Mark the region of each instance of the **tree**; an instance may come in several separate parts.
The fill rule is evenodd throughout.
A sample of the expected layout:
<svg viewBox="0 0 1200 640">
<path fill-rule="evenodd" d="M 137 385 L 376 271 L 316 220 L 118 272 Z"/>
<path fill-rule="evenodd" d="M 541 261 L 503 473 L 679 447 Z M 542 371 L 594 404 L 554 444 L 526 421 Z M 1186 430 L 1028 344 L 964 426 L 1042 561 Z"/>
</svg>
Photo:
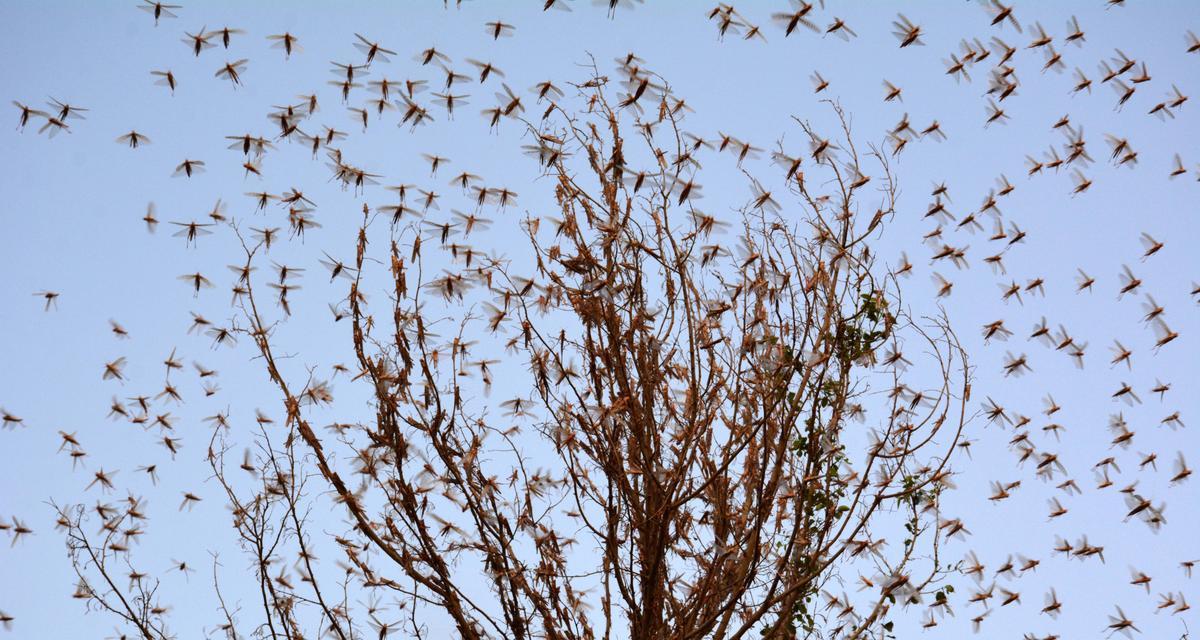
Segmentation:
<svg viewBox="0 0 1200 640">
<path fill-rule="evenodd" d="M 962 527 L 940 515 L 939 494 L 948 483 L 970 393 L 966 357 L 945 320 L 907 318 L 895 279 L 875 265 L 870 245 L 892 217 L 897 189 L 887 155 L 871 145 L 860 153 L 847 114 L 830 102 L 840 130 L 826 135 L 804 118 L 794 119 L 811 148 L 791 157 L 780 141 L 771 178 L 749 170 L 761 150 L 728 136 L 713 142 L 683 132 L 680 119 L 687 105 L 661 80 L 626 66 L 627 93 L 596 70 L 536 121 L 525 120 L 519 101 L 498 104 L 495 117 L 521 121 L 543 179 L 553 181 L 556 215 L 524 217 L 528 253 L 507 259 L 452 241 L 446 224 L 422 224 L 417 207 L 363 208 L 352 264 L 324 261 L 349 292 L 335 308 L 351 327 L 344 347 L 355 363 L 350 403 L 367 397 L 372 419 L 320 428 L 315 417 L 336 406 L 332 381 L 296 363 L 304 347 L 279 336 L 291 313 L 287 276 L 257 278 L 271 243 L 230 222 L 245 251 L 234 298 L 239 317 L 213 339 L 253 344 L 253 361 L 278 388 L 283 420 L 259 419 L 256 452 L 237 465 L 226 419 L 214 418 L 207 456 L 261 595 L 261 610 L 252 616 L 222 604 L 222 629 L 230 639 L 254 633 L 276 637 L 426 635 L 430 620 L 446 620 L 463 638 L 794 638 L 830 632 L 846 637 L 877 637 L 890 628 L 889 608 L 929 599 L 946 604 L 939 541 Z M 127 541 L 137 535 L 139 502 L 100 513 L 101 538 L 86 534 L 89 512 L 77 504 L 59 509 L 83 598 L 122 619 L 147 639 L 171 636 L 152 574 L 134 572 Z M 698 209 L 702 151 L 733 152 L 752 193 L 729 222 Z M 468 232 L 493 207 L 507 216 L 514 192 L 474 185 L 472 214 L 461 214 L 458 231 Z M 335 178 L 356 197 L 371 176 L 331 150 Z M 868 589 L 858 603 L 832 591 L 837 581 L 856 570 Z M 339 535 L 314 522 L 312 512 L 330 505 L 349 522 Z M 288 214 L 297 241 L 311 222 L 296 191 Z M 498 403 L 489 396 L 498 375 L 518 394 Z M 341 568 L 318 562 L 314 548 L 338 548 Z M 432 254 L 451 257 L 454 266 L 431 278 Z M 131 570 L 127 589 L 117 575 L 119 562 Z M 215 557 L 212 587 L 222 594 Z M 293 579 L 282 559 L 296 557 Z"/>
</svg>

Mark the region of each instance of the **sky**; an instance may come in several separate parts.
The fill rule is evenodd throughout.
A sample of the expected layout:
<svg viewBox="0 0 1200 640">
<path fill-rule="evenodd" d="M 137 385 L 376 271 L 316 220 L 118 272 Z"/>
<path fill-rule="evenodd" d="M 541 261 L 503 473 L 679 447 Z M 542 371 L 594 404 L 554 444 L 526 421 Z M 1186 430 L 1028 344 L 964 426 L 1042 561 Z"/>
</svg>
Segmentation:
<svg viewBox="0 0 1200 640">
<path fill-rule="evenodd" d="M 0 6 L 0 75 L 7 99 L 41 107 L 50 97 L 90 109 L 54 139 L 18 127 L 15 107 L 0 130 L 0 300 L 0 407 L 25 419 L 25 426 L 0 432 L 0 519 L 21 518 L 35 532 L 1 553 L 1 609 L 16 617 L 12 637 L 99 637 L 116 622 L 70 599 L 75 582 L 49 504 L 101 498 L 85 488 L 91 471 L 103 466 L 165 513 L 136 551 L 155 569 L 185 558 L 199 571 L 165 578 L 163 591 L 175 607 L 171 625 L 183 638 L 203 636 L 217 618 L 206 589 L 213 550 L 229 574 L 246 569 L 226 530 L 208 530 L 227 516 L 203 458 L 206 416 L 227 406 L 246 421 L 256 408 L 271 409 L 274 394 L 246 347 L 213 349 L 209 337 L 186 334 L 193 310 L 213 319 L 229 318 L 223 263 L 236 261 L 236 241 L 226 233 L 201 238 L 193 249 L 165 223 L 200 219 L 222 198 L 230 215 L 254 227 L 266 222 L 243 192 L 300 188 L 319 205 L 321 224 L 300 246 L 281 246 L 270 259 L 308 268 L 294 306 L 302 310 L 281 330 L 280 339 L 298 354 L 295 365 L 348 361 L 343 325 L 332 324 L 324 303 L 336 297 L 313 257 L 319 250 L 350 259 L 361 204 L 380 205 L 391 197 L 375 187 L 359 198 L 328 182 L 324 164 L 296 151 L 268 154 L 264 179 L 243 176 L 240 153 L 228 150 L 223 136 L 275 132 L 265 114 L 301 94 L 322 92 L 317 121 L 353 133 L 342 145 L 347 158 L 396 182 L 444 185 L 449 176 L 466 169 L 520 193 L 516 210 L 538 216 L 554 213 L 549 181 L 532 180 L 533 160 L 513 161 L 523 132 L 508 122 L 492 133 L 479 115 L 501 85 L 472 86 L 469 106 L 424 128 L 398 128 L 394 111 L 362 130 L 329 85 L 331 62 L 359 62 L 355 32 L 401 52 L 369 77 L 432 77 L 410 58 L 435 45 L 467 73 L 466 58 L 495 62 L 517 92 L 544 80 L 579 78 L 592 57 L 612 74 L 615 58 L 633 51 L 694 108 L 684 127 L 712 139 L 725 132 L 765 148 L 802 148 L 806 141 L 792 116 L 829 127 L 833 98 L 851 115 L 854 135 L 880 142 L 905 113 L 919 130 L 937 119 L 948 138 L 913 140 L 894 160 L 901 193 L 896 216 L 874 248 L 894 268 L 905 251 L 914 267 L 901 286 L 913 318 L 945 313 L 971 355 L 974 411 L 990 396 L 1014 414 L 1027 414 L 1036 448 L 1057 452 L 1085 493 L 1068 499 L 1019 463 L 1008 443 L 1014 433 L 977 417 L 968 427 L 972 457 L 960 461 L 947 505 L 973 533 L 944 552 L 956 558 L 972 549 L 991 568 L 1018 553 L 1043 561 L 1037 571 L 1014 580 L 1024 606 L 994 607 L 982 634 L 1099 637 L 1118 603 L 1148 638 L 1178 638 L 1197 615 L 1153 612 L 1159 592 L 1200 598 L 1178 562 L 1199 558 L 1196 481 L 1168 486 L 1176 451 L 1200 465 L 1198 299 L 1190 293 L 1200 279 L 1197 97 L 1164 119 L 1146 113 L 1176 87 L 1186 95 L 1200 91 L 1200 54 L 1187 54 L 1187 29 L 1200 30 L 1200 4 L 1136 1 L 1108 9 L 1102 1 L 1015 4 L 1024 33 L 995 25 L 977 2 L 896 4 L 926 32 L 925 45 L 900 49 L 890 31 L 895 12 L 878 4 L 829 2 L 814 14 L 822 25 L 839 16 L 858 33 L 848 41 L 801 31 L 788 38 L 768 17 L 787 2 L 738 3 L 739 12 L 762 26 L 767 42 L 719 35 L 700 3 L 664 2 L 622 7 L 613 19 L 583 0 L 571 12 L 541 11 L 541 4 L 473 1 L 454 6 L 380 3 L 191 2 L 158 25 L 133 2 L 7 2 Z M 185 445 L 176 460 L 144 433 L 104 418 L 112 397 L 152 391 L 171 349 L 220 372 L 221 401 L 173 407 Z M 937 225 L 925 217 L 935 183 L 949 186 L 949 208 L 959 219 L 979 207 L 1002 174 L 1017 188 L 998 202 L 1006 230 L 1015 223 L 1027 238 L 1005 252 L 1006 274 L 995 274 L 982 259 L 999 251 L 990 213 L 975 234 L 946 225 L 946 243 L 967 247 L 968 269 L 929 262 L 933 251 L 920 240 Z M 988 125 L 988 61 L 959 82 L 944 69 L 962 39 L 997 36 L 1020 48 L 1013 60 L 1021 86 L 1001 104 L 1008 119 Z M 1093 185 L 1077 195 L 1069 168 L 1027 177 L 1026 157 L 1062 148 L 1066 137 L 1052 126 L 1066 114 L 1085 134 L 1094 163 L 1080 168 Z M 731 157 L 713 155 L 704 165 L 705 208 L 721 217 L 751 194 Z M 1181 337 L 1156 351 L 1154 330 L 1142 322 L 1144 295 L 1118 296 L 1122 264 L 1137 274 Z M 1122 109 L 1098 69 L 1119 48 L 1151 74 Z M 1157 534 L 1126 514 L 1119 488 L 1136 481 L 1139 492 L 1167 504 L 1167 525 Z M 1026 337 L 1041 317 L 1088 345 L 1085 368 Z M 922 632 L 919 609 L 900 615 L 901 637 L 960 637 L 980 608 L 962 603 L 957 617 Z M 193 57 L 182 34 L 226 25 L 244 30 L 227 53 L 219 47 Z M 1072 541 L 1083 535 L 1105 547 L 1105 563 L 1051 556 L 1056 534 Z M 1068 68 L 1042 71 L 1043 52 L 1027 49 L 1035 21 L 1046 27 Z M 500 251 L 524 242 L 513 212 L 496 222 L 487 238 Z M 77 433 L 89 455 L 81 472 L 60 452 L 58 430 Z M 202 268 L 221 278 L 219 288 L 196 297 L 176 277 Z M 1110 447 L 1109 417 L 1120 411 L 1137 435 L 1129 450 Z M 1127 139 L 1138 154 L 1136 166 L 1113 166 L 1105 134 Z M 1112 488 L 1096 491 L 1092 465 L 1110 455 L 1122 463 Z M 1040 431 L 1046 394 L 1064 408 L 1052 418 L 1066 428 L 1060 443 Z M 1045 279 L 1045 295 L 1026 291 L 1021 302 L 1001 300 L 1002 285 Z M 122 355 L 129 361 L 130 384 L 100 380 L 104 363 Z M 248 58 L 240 88 L 213 76 L 222 63 Z M 287 58 L 264 38 L 285 31 L 298 35 L 303 49 Z M 1001 318 L 1015 334 L 1006 342 L 984 342 L 979 327 Z M 1028 355 L 1032 373 L 1010 378 L 1001 370 L 1007 353 Z M 207 172 L 189 180 L 170 175 L 184 157 L 206 161 Z M 1050 586 L 1066 602 L 1057 621 L 1037 613 Z M 1137 388 L 1143 402 L 1130 407 L 1109 397 L 1125 381 Z M 498 19 L 516 25 L 515 36 L 492 41 L 483 24 Z M 992 505 L 989 483 L 1019 481 L 1011 499 Z M 153 143 L 135 151 L 113 141 L 134 128 Z M 1133 350 L 1132 366 L 1109 363 L 1114 338 Z M 448 156 L 453 164 L 432 179 L 422 152 Z M 1150 595 L 1128 583 L 1130 566 L 1154 576 Z M 207 499 L 187 513 L 176 510 L 181 491 L 199 491 Z M 134 469 L 158 459 L 164 478 L 154 487 Z M 1046 518 L 1048 498 L 1058 495 L 1071 513 L 1055 522 Z M 1062 42 L 1072 15 L 1087 34 L 1081 46 Z M 168 67 L 180 80 L 173 95 L 149 74 Z M 163 224 L 150 235 L 140 219 L 153 201 Z M 1094 80 L 1091 92 L 1071 93 L 1076 66 Z M 1092 292 L 1075 293 L 1077 268 L 1097 278 Z M 935 299 L 935 271 L 955 283 L 950 296 Z M 1143 260 L 1142 232 L 1164 243 L 1162 250 Z M 109 330 L 110 317 L 129 329 L 131 340 L 117 340 Z M 340 516 L 317 513 L 320 528 L 341 529 Z M 40 290 L 62 292 L 56 306 L 45 312 Z M 830 87 L 817 96 L 808 76 L 818 70 Z M 1137 468 L 1142 453 L 1158 455 L 1158 470 Z M 904 90 L 900 100 L 885 101 L 885 80 Z M 1158 379 L 1173 385 L 1162 400 L 1149 391 Z M 1188 174 L 1170 180 L 1176 152 Z M 1186 428 L 1159 423 L 1177 410 Z M 187 393 L 202 395 L 193 377 Z"/>
</svg>

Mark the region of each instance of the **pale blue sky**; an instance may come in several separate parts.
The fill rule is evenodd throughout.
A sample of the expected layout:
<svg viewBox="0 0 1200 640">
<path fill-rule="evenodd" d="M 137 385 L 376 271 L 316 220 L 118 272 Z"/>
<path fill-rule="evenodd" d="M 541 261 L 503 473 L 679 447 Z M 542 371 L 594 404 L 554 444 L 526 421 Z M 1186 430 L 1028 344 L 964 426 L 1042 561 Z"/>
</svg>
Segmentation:
<svg viewBox="0 0 1200 640">
<path fill-rule="evenodd" d="M 436 44 L 466 73 L 465 58 L 494 61 L 519 92 L 542 80 L 578 78 L 590 52 L 610 72 L 613 58 L 634 51 L 696 109 L 684 126 L 711 139 L 719 130 L 770 149 L 778 139 L 797 149 L 804 140 L 791 115 L 828 125 L 830 113 L 817 99 L 836 97 L 852 116 L 856 135 L 877 141 L 907 112 L 917 129 L 939 120 L 948 141 L 914 140 L 898 158 L 900 211 L 877 251 L 891 263 L 906 249 L 915 269 L 904 290 L 915 317 L 936 312 L 929 275 L 935 270 L 955 281 L 953 295 L 940 301 L 973 357 L 975 401 L 990 397 L 1031 418 L 1038 449 L 1057 451 L 1086 493 L 1064 501 L 1071 512 L 1059 522 L 1047 523 L 1045 500 L 1059 492 L 1035 479 L 1005 446 L 1012 433 L 972 423 L 973 459 L 961 461 L 949 507 L 975 534 L 949 547 L 953 560 L 972 548 L 993 568 L 1014 552 L 1042 559 L 1038 572 L 1015 581 L 1025 606 L 993 611 L 984 637 L 1057 633 L 1066 638 L 1098 637 L 1114 604 L 1121 604 L 1148 638 L 1175 638 L 1198 618 L 1153 614 L 1155 598 L 1128 584 L 1128 564 L 1154 576 L 1153 593 L 1182 591 L 1198 603 L 1200 595 L 1176 564 L 1199 557 L 1196 482 L 1167 487 L 1171 461 L 1180 450 L 1200 465 L 1197 303 L 1188 293 L 1200 276 L 1198 95 L 1165 122 L 1145 113 L 1172 89 L 1200 95 L 1200 55 L 1186 53 L 1186 29 L 1200 30 L 1200 3 L 1142 1 L 1106 11 L 1103 2 L 1017 3 L 1021 24 L 1039 22 L 1054 36 L 1069 70 L 1041 72 L 1043 54 L 1025 49 L 1031 36 L 993 27 L 977 3 L 903 2 L 904 13 L 927 30 L 926 46 L 898 49 L 890 31 L 892 6 L 835 3 L 814 12 L 820 25 L 839 15 L 859 33 L 850 43 L 801 31 L 787 39 L 768 17 L 787 2 L 737 4 L 740 11 L 761 25 L 769 42 L 719 41 L 705 5 L 667 1 L 620 11 L 614 21 L 583 0 L 570 12 L 540 12 L 540 3 L 465 2 L 461 9 L 377 3 L 192 2 L 158 25 L 133 2 L 6 2 L 0 8 L 3 97 L 40 107 L 51 96 L 91 110 L 54 139 L 16 130 L 16 108 L 0 119 L 0 260 L 6 276 L 0 283 L 0 407 L 25 418 L 27 427 L 0 433 L 0 518 L 26 520 L 36 535 L 0 552 L 0 609 L 17 617 L 13 638 L 102 637 L 114 622 L 96 613 L 83 616 L 47 499 L 96 501 L 59 447 L 58 430 L 79 431 L 90 469 L 114 469 L 163 513 L 136 551 L 146 569 L 164 569 L 172 557 L 200 567 L 189 583 L 175 575 L 164 581 L 163 600 L 176 606 L 171 626 L 186 639 L 215 622 L 206 549 L 218 550 L 229 578 L 246 564 L 229 541 L 219 489 L 205 479 L 203 417 L 227 406 L 248 424 L 256 406 L 274 411 L 273 396 L 245 348 L 210 351 L 210 339 L 185 335 L 192 309 L 218 321 L 229 318 L 225 265 L 237 259 L 229 234 L 201 238 L 196 250 L 171 235 L 166 221 L 200 219 L 220 196 L 232 215 L 255 227 L 266 222 L 242 192 L 298 187 L 318 203 L 320 228 L 300 247 L 281 246 L 271 258 L 309 268 L 283 336 L 312 365 L 348 361 L 342 325 L 333 326 L 323 305 L 334 293 L 315 260 L 321 250 L 349 259 L 359 207 L 392 200 L 377 187 L 358 199 L 327 182 L 327 169 L 293 147 L 267 154 L 265 180 L 243 179 L 239 153 L 225 149 L 225 134 L 274 134 L 269 108 L 318 89 L 323 107 L 314 120 L 352 133 L 342 148 L 360 166 L 386 175 L 384 183 L 409 182 L 449 193 L 448 177 L 466 169 L 520 192 L 519 212 L 552 214 L 547 182 L 529 183 L 532 160 L 512 161 L 522 132 L 510 121 L 493 136 L 477 112 L 492 105 L 498 83 L 470 84 L 471 101 L 450 126 L 437 108 L 438 123 L 409 133 L 391 112 L 364 137 L 328 81 L 330 61 L 361 62 L 352 34 L 359 32 L 401 53 L 371 76 L 438 78 L 410 61 L 415 52 Z M 1001 249 L 984 233 L 945 232 L 954 246 L 969 245 L 970 270 L 931 264 L 919 239 L 933 227 L 923 216 L 933 182 L 947 182 L 956 216 L 977 208 L 1002 172 L 1018 188 L 1000 203 L 1006 225 L 1015 222 L 1029 237 L 1007 254 L 1008 280 L 1046 279 L 1046 294 L 1006 305 L 983 258 Z M 187 404 L 174 409 L 185 446 L 176 461 L 133 426 L 104 420 L 111 396 L 157 391 L 161 360 L 173 349 L 220 372 L 221 400 L 204 401 L 192 372 L 185 372 Z M 968 36 L 986 41 L 996 34 L 1021 48 L 1013 60 L 1022 86 L 1002 105 L 1011 121 L 985 128 L 987 70 L 975 68 L 972 83 L 955 83 L 941 62 Z M 1052 125 L 1064 114 L 1083 128 L 1095 163 L 1083 170 L 1095 184 L 1074 198 L 1069 170 L 1026 178 L 1024 158 L 1064 144 Z M 1121 264 L 1131 265 L 1182 337 L 1155 355 L 1153 332 L 1140 323 L 1142 296 L 1116 297 Z M 730 157 L 708 157 L 703 207 L 720 215 L 749 196 L 749 187 Z M 1152 77 L 1119 112 L 1114 90 L 1101 84 L 1097 65 L 1116 48 L 1147 64 Z M 1024 339 L 1042 315 L 1089 344 L 1087 368 L 1077 372 L 1067 357 Z M 1136 480 L 1145 495 L 1167 502 L 1168 527 L 1155 536 L 1139 522 L 1122 523 L 1124 504 L 1115 490 Z M 227 25 L 243 29 L 228 54 L 219 47 L 192 57 L 182 32 Z M 980 608 L 960 604 L 958 618 L 921 633 L 917 609 L 901 617 L 902 636 L 959 637 Z M 1056 533 L 1073 540 L 1083 533 L 1105 548 L 1106 564 L 1050 556 Z M 1068 428 L 1061 445 L 1037 432 L 1047 391 L 1065 408 L 1054 419 Z M 1133 448 L 1109 451 L 1108 416 L 1121 410 L 1137 434 Z M 1136 169 L 1111 166 L 1105 133 L 1127 138 L 1140 155 Z M 1091 465 L 1110 454 L 1123 461 L 1113 489 L 1094 491 Z M 220 279 L 218 289 L 195 298 L 174 276 L 201 269 Z M 1005 350 L 1028 353 L 1034 374 L 1011 380 L 1000 374 Z M 1009 342 L 983 346 L 978 327 L 1001 317 L 1015 334 Z M 990 480 L 1024 481 L 1014 498 L 995 506 L 986 500 Z M 1037 613 L 1044 591 L 1053 584 L 1067 607 L 1057 622 Z M 299 36 L 303 49 L 287 60 L 264 37 L 287 30 Z M 100 381 L 103 362 L 127 356 L 130 385 Z M 489 232 L 495 247 L 518 246 L 514 212 Z M 241 88 L 212 76 L 222 63 L 248 57 Z M 184 157 L 206 160 L 208 172 L 190 180 L 169 176 Z M 1135 385 L 1145 403 L 1129 408 L 1108 398 L 1123 380 Z M 1107 364 L 1114 337 L 1134 350 L 1133 369 Z M 196 490 L 209 499 L 182 517 L 175 511 L 181 490 Z M 498 18 L 517 26 L 516 36 L 492 42 L 483 24 Z M 135 467 L 154 459 L 163 470 L 158 488 L 136 479 Z M 175 96 L 154 83 L 149 71 L 169 67 L 180 80 Z M 432 180 L 420 153 L 447 155 L 455 162 Z M 1083 47 L 1060 43 L 1073 13 L 1087 34 Z M 153 144 L 133 151 L 112 141 L 134 127 Z M 140 221 L 148 201 L 156 201 L 162 226 L 149 236 Z M 1092 294 L 1073 293 L 1077 266 L 1098 279 Z M 1091 94 L 1071 95 L 1076 65 L 1095 81 Z M 1167 243 L 1162 251 L 1142 263 L 1142 231 Z M 35 290 L 62 291 L 57 310 L 45 314 Z M 1159 472 L 1137 471 L 1137 451 L 1159 455 Z M 108 330 L 110 316 L 125 325 L 134 339 L 119 343 Z M 1162 403 L 1148 391 L 1157 377 L 1174 384 Z M 1182 153 L 1189 175 L 1168 181 L 1175 153 Z M 903 89 L 903 102 L 883 102 L 885 79 Z M 1172 430 L 1158 421 L 1178 409 L 1188 429 Z M 818 69 L 831 85 L 815 97 L 808 76 Z M 316 516 L 326 530 L 341 530 L 340 517 Z"/>
</svg>

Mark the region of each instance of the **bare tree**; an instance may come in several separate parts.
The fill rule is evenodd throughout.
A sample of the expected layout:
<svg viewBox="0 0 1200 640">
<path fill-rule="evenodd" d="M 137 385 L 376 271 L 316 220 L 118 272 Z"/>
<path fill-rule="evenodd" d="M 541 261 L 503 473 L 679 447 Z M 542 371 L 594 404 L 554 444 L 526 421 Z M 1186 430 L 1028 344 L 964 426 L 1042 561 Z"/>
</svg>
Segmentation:
<svg viewBox="0 0 1200 640">
<path fill-rule="evenodd" d="M 232 524 L 253 567 L 262 609 L 248 627 L 222 597 L 219 630 L 227 637 L 428 637 L 430 620 L 447 620 L 462 638 L 605 638 L 880 637 L 890 628 L 889 607 L 928 601 L 933 609 L 948 607 L 938 541 L 962 529 L 938 507 L 963 426 L 970 389 L 966 356 L 944 320 L 907 318 L 895 278 L 875 264 L 871 244 L 893 216 L 897 189 L 887 155 L 873 146 L 860 150 L 841 106 L 829 104 L 840 129 L 824 134 L 807 120 L 795 118 L 809 150 L 791 157 L 780 142 L 771 175 L 747 169 L 760 150 L 728 136 L 711 142 L 681 130 L 684 104 L 662 80 L 627 70 L 627 93 L 596 72 L 532 123 L 514 103 L 498 105 L 496 117 L 522 122 L 544 180 L 553 181 L 556 214 L 521 221 L 529 252 L 510 259 L 452 242 L 445 226 L 405 221 L 403 200 L 390 216 L 365 204 L 352 264 L 326 263 L 349 287 L 339 307 L 352 328 L 345 347 L 357 366 L 351 396 L 369 397 L 371 419 L 316 427 L 313 417 L 338 408 L 331 381 L 297 364 L 304 348 L 277 337 L 290 312 L 287 284 L 248 277 L 270 247 L 233 224 L 246 255 L 234 299 L 241 318 L 224 330 L 227 341 L 244 336 L 279 393 L 283 421 L 260 420 L 256 448 L 236 466 L 225 420 L 215 419 L 207 457 L 232 511 Z M 169 637 L 150 575 L 123 585 L 115 573 L 137 502 L 103 514 L 103 540 L 86 537 L 81 507 L 60 510 L 84 595 L 149 638 Z M 716 150 L 736 156 L 737 169 L 707 184 L 749 189 L 750 195 L 730 217 L 700 211 L 700 155 Z M 508 210 L 516 193 L 475 185 L 474 208 Z M 312 510 L 333 505 L 350 523 L 340 536 L 313 526 Z M 348 164 L 337 152 L 335 177 L 357 195 L 369 174 Z M 337 569 L 318 563 L 314 549 L 330 543 L 344 556 Z M 853 601 L 836 587 L 856 572 L 866 591 Z M 494 401 L 489 393 L 501 374 L 512 398 Z M 453 267 L 434 274 L 429 253 L 451 257 Z M 292 209 L 293 236 L 303 236 L 307 217 Z M 212 584 L 220 597 L 221 576 L 214 558 Z M 272 311 L 265 288 L 270 285 L 282 314 Z"/>
</svg>

